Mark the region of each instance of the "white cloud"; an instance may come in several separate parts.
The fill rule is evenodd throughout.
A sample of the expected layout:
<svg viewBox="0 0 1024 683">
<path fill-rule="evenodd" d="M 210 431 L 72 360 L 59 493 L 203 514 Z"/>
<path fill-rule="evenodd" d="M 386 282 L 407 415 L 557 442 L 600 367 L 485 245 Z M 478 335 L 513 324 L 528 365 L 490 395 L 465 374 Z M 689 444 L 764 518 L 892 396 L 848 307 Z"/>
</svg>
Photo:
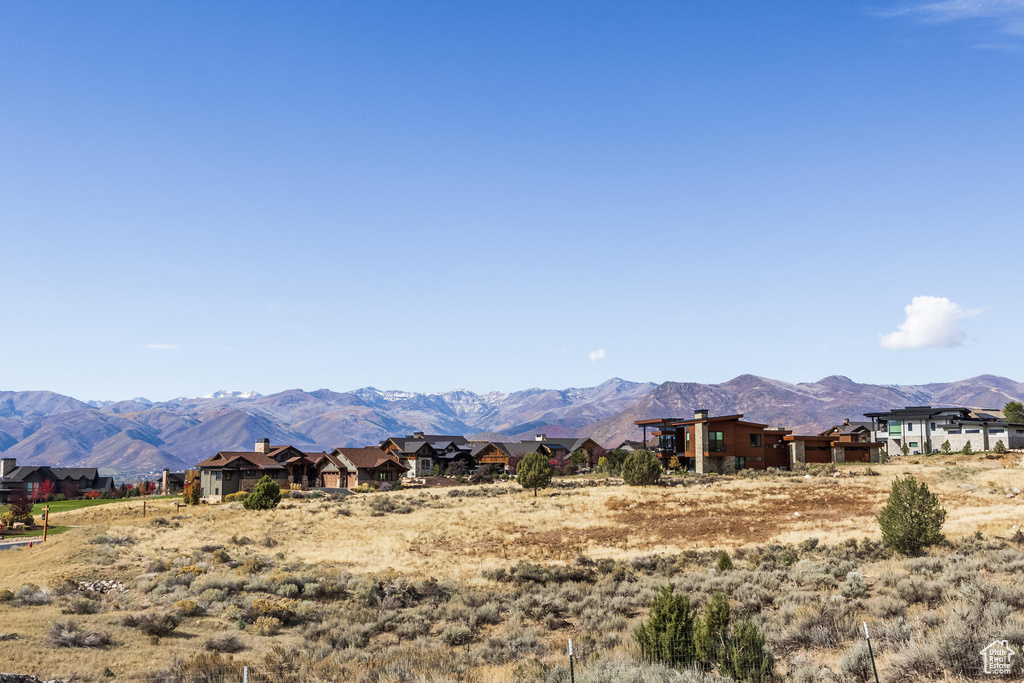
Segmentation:
<svg viewBox="0 0 1024 683">
<path fill-rule="evenodd" d="M 883 348 L 894 349 L 913 349 L 931 347 L 941 347 L 948 348 L 962 345 L 967 334 L 957 327 L 957 321 L 976 315 L 980 310 L 966 310 L 946 297 L 916 296 L 905 308 L 906 318 L 896 331 L 881 336 L 880 344 Z"/>
<path fill-rule="evenodd" d="M 592 363 L 600 360 L 605 357 L 606 353 L 604 348 L 600 348 L 589 353 L 588 357 Z"/>
<path fill-rule="evenodd" d="M 913 2 L 896 9 L 883 13 L 887 17 L 910 17 L 933 23 L 946 23 L 960 21 L 975 21 L 988 22 L 1002 32 L 1017 35 L 1024 35 L 1024 0 L 938 0 L 930 2 Z"/>
<path fill-rule="evenodd" d="M 175 350 L 180 348 L 180 345 L 172 344 L 146 344 L 145 348 L 153 350 L 159 350 L 163 351 L 170 350 Z"/>
</svg>

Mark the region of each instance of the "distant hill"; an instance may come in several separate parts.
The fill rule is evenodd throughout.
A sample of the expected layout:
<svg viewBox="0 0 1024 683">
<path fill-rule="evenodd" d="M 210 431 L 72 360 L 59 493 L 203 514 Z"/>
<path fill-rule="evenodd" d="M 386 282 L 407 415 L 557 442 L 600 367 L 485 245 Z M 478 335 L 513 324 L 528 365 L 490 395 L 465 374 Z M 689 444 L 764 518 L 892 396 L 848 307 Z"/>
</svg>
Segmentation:
<svg viewBox="0 0 1024 683">
<path fill-rule="evenodd" d="M 219 450 L 250 450 L 257 438 L 269 437 L 273 443 L 290 443 L 309 451 L 375 444 L 387 436 L 422 431 L 429 433 L 468 435 L 491 431 L 533 435 L 534 430 L 555 435 L 574 434 L 595 421 L 621 412 L 650 392 L 656 385 L 612 379 L 596 387 L 559 390 L 532 389 L 511 393 L 494 392 L 482 395 L 463 390 L 434 394 L 379 390 L 371 387 L 343 393 L 323 389 L 309 392 L 297 389 L 264 396 L 251 392 L 218 391 L 201 398 L 182 398 L 157 403 L 140 398 L 116 402 L 84 402 L 52 392 L 0 392 L 0 450 L 4 457 L 16 457 L 21 464 L 79 465 L 114 468 L 122 472 L 140 473 L 189 467 Z"/>
<path fill-rule="evenodd" d="M 691 417 L 695 408 L 707 408 L 714 414 L 742 413 L 750 420 L 793 429 L 799 433 L 816 433 L 845 419 L 863 420 L 863 413 L 913 405 L 923 405 L 1001 408 L 1009 400 L 1024 400 L 1024 384 L 1003 377 L 984 375 L 955 382 L 920 385 L 883 385 L 861 384 L 843 376 L 830 376 L 816 382 L 795 384 L 751 375 L 742 375 L 722 384 L 707 384 L 668 382 L 661 384 L 636 404 L 616 415 L 596 422 L 587 428 L 588 436 L 605 445 L 614 446 L 626 439 L 641 439 L 641 431 L 632 423 L 636 420 L 670 416 Z"/>
<path fill-rule="evenodd" d="M 586 435 L 609 447 L 640 436 L 633 420 L 667 416 L 689 417 L 695 408 L 709 408 L 713 414 L 742 412 L 750 419 L 813 433 L 845 418 L 858 419 L 867 411 L 922 404 L 999 408 L 1009 400 L 1024 400 L 1024 384 L 1006 378 L 986 375 L 956 382 L 914 386 L 861 384 L 838 375 L 810 383 L 793 384 L 746 374 L 721 384 L 666 382 L 659 385 L 612 379 L 595 387 L 558 390 L 540 389 L 482 394 L 461 390 L 435 394 L 380 390 L 370 387 L 349 392 L 289 390 L 264 397 L 254 392 L 217 391 L 205 397 L 156 402 L 141 398 L 115 402 L 85 402 L 48 391 L 0 392 L 0 452 L 25 464 L 75 465 L 103 467 L 134 474 L 189 467 L 219 450 L 249 450 L 258 438 L 269 437 L 273 443 L 290 443 L 308 451 L 374 444 L 387 436 L 417 431 L 516 441 L 542 432 L 552 437 Z"/>
</svg>

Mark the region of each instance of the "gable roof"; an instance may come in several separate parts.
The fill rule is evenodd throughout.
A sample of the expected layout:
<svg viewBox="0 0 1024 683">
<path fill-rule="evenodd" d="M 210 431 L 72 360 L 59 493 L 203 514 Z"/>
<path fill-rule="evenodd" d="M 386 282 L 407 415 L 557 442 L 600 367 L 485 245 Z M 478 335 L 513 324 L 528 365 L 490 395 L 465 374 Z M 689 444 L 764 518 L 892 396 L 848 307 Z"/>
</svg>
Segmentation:
<svg viewBox="0 0 1024 683">
<path fill-rule="evenodd" d="M 371 446 L 362 448 L 336 448 L 331 454 L 339 466 L 344 465 L 349 472 L 358 469 L 375 469 L 386 466 L 392 466 L 406 470 L 410 469 L 401 464 L 397 458 L 378 447 Z"/>
<path fill-rule="evenodd" d="M 231 464 L 247 469 L 274 470 L 285 469 L 284 466 L 266 454 L 245 451 L 243 452 L 220 452 L 198 464 L 197 468 L 220 468 Z M 243 467 L 247 464 L 252 467 Z"/>
</svg>

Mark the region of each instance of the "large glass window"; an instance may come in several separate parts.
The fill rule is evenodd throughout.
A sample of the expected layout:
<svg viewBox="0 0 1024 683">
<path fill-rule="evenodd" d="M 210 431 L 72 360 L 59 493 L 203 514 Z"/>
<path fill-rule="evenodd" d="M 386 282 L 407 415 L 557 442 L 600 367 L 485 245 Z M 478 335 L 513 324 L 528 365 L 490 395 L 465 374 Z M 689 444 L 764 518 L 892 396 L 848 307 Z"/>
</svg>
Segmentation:
<svg viewBox="0 0 1024 683">
<path fill-rule="evenodd" d="M 746 468 L 746 457 L 735 457 L 735 468 L 737 472 Z"/>
<path fill-rule="evenodd" d="M 711 431 L 709 434 L 709 452 L 725 452 L 724 432 L 718 431 Z"/>
<path fill-rule="evenodd" d="M 689 428 L 685 428 L 685 451 L 687 452 L 691 451 L 690 432 Z"/>
<path fill-rule="evenodd" d="M 898 436 L 902 434 L 901 425 L 899 422 L 889 422 L 889 436 Z"/>
<path fill-rule="evenodd" d="M 762 446 L 762 434 L 753 434 L 753 432 L 750 436 L 750 448 L 758 448 Z"/>
</svg>

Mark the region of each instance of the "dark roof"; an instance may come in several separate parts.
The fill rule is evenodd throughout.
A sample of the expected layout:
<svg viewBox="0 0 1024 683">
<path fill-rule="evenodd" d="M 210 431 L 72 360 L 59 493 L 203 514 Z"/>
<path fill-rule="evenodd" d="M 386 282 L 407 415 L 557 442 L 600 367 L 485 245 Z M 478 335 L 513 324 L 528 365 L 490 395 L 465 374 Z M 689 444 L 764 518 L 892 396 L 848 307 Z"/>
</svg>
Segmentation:
<svg viewBox="0 0 1024 683">
<path fill-rule="evenodd" d="M 911 417 L 915 418 L 924 417 L 929 417 L 944 412 L 949 412 L 954 411 L 966 415 L 970 413 L 969 408 L 949 407 L 913 406 L 909 406 L 901 409 L 894 409 L 889 411 L 869 412 L 864 413 L 865 417 L 880 418 L 898 418 Z"/>
<path fill-rule="evenodd" d="M 380 447 L 370 447 L 360 448 L 337 448 L 331 455 L 338 459 L 339 465 L 346 461 L 356 468 L 361 469 L 375 469 L 390 464 L 405 470 L 410 469 L 403 465 L 393 456 L 384 452 Z"/>
<path fill-rule="evenodd" d="M 267 470 L 285 469 L 282 465 L 272 458 L 265 454 L 246 451 L 244 452 L 219 452 L 213 456 L 201 462 L 196 466 L 199 468 L 220 468 L 230 464 L 235 464 L 240 460 L 244 461 L 256 469 Z"/>
<path fill-rule="evenodd" d="M 570 437 L 566 438 L 546 438 L 539 443 L 556 444 L 561 446 L 572 452 L 574 452 L 581 449 L 586 442 L 592 440 L 588 437 L 579 438 L 575 437 Z"/>
<path fill-rule="evenodd" d="M 92 480 L 96 478 L 99 471 L 95 468 L 56 468 L 50 468 L 58 479 L 87 479 Z"/>
<path fill-rule="evenodd" d="M 20 482 L 26 480 L 34 474 L 38 474 L 44 478 L 57 479 L 51 468 L 44 466 L 19 466 L 5 476 L 4 481 Z"/>
</svg>

